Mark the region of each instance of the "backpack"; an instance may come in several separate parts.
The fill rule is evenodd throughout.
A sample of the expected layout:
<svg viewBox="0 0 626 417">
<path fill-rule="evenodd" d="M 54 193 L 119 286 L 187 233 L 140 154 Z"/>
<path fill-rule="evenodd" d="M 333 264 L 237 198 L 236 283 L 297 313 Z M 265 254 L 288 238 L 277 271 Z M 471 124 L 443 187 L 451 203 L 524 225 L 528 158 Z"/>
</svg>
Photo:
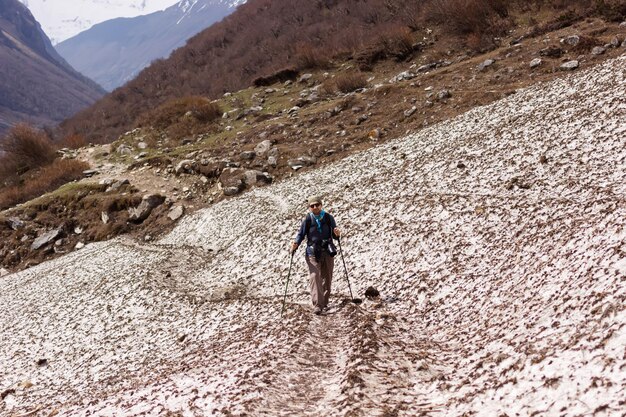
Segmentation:
<svg viewBox="0 0 626 417">
<path fill-rule="evenodd" d="M 333 233 L 330 219 L 330 215 L 325 215 L 323 220 L 324 224 L 328 225 L 331 233 L 331 239 L 325 239 L 318 243 L 314 246 L 315 252 L 315 258 L 319 259 L 321 251 L 325 251 L 330 254 L 331 257 L 334 257 L 337 253 L 337 249 L 333 242 Z M 312 218 L 313 214 L 309 213 L 305 220 L 305 230 L 307 234 L 307 240 L 308 238 L 308 233 L 311 227 L 312 223 Z"/>
</svg>

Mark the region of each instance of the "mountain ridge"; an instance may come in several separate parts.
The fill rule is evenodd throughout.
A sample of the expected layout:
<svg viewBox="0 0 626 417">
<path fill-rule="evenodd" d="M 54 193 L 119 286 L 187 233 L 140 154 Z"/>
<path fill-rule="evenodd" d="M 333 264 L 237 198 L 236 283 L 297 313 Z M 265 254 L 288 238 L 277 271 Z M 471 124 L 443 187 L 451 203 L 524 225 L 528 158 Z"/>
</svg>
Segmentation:
<svg viewBox="0 0 626 417">
<path fill-rule="evenodd" d="M 34 123 L 38 125 L 50 125 L 55 124 L 94 102 L 103 95 L 104 91 L 99 86 L 76 71 L 58 54 L 36 20 L 24 5 L 15 0 L 0 0 L 0 57 L 3 63 L 0 73 L 0 137 L 13 125 L 21 121 Z"/>
<path fill-rule="evenodd" d="M 241 0 L 220 1 L 212 0 L 183 0 L 164 10 L 141 16 L 128 18 L 122 17 L 102 22 L 79 34 L 56 45 L 56 50 L 74 67 L 80 72 L 93 79 L 109 91 L 121 86 L 133 78 L 154 60 L 167 57 L 175 49 L 184 45 L 189 38 L 231 13 Z M 99 51 L 95 55 L 92 51 Z"/>
</svg>

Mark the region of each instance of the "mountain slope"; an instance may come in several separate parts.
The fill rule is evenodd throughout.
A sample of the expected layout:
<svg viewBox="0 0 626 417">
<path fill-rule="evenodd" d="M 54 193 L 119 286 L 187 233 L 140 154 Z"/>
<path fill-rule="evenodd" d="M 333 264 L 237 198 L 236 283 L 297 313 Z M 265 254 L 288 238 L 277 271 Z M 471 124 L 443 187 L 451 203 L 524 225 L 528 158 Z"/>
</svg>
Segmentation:
<svg viewBox="0 0 626 417">
<path fill-rule="evenodd" d="M 27 8 L 16 0 L 0 0 L 0 136 L 12 125 L 20 121 L 27 121 L 38 124 L 55 124 L 94 102 L 103 95 L 103 90 L 97 85 L 72 69 L 57 53 Z"/>
<path fill-rule="evenodd" d="M 56 49 L 72 66 L 110 91 L 132 79 L 155 59 L 167 57 L 174 49 L 185 44 L 186 40 L 232 12 L 241 0 L 183 0 L 165 10 L 146 15 L 132 18 L 118 18 L 101 23 L 75 36 L 56 45 Z"/>
<path fill-rule="evenodd" d="M 70 8 L 61 0 L 19 0 L 28 7 L 31 12 L 41 24 L 44 31 L 55 45 L 101 22 L 120 17 L 132 17 L 151 13 L 162 10 L 176 3 L 179 0 L 73 0 Z"/>
<path fill-rule="evenodd" d="M 626 336 L 626 183 L 625 106 L 624 56 L 566 78 L 521 90 L 507 98 L 330 165 L 217 204 L 186 218 L 172 233 L 153 245 L 120 239 L 88 246 L 67 256 L 0 279 L 0 328 L 6 329 L 0 342 L 0 388 L 5 392 L 0 408 L 5 414 L 26 414 L 40 407 L 62 415 L 353 415 L 544 415 L 548 416 L 613 415 L 623 410 L 626 369 L 623 340 Z M 331 315 L 313 317 L 305 294 L 306 276 L 300 252 L 295 260 L 285 318 L 279 316 L 288 264 L 287 245 L 306 209 L 303 202 L 309 194 L 321 194 L 345 233 L 342 243 L 353 289 L 360 295 L 369 284 L 378 287 L 382 296 L 359 307 L 346 302 L 347 287 L 341 261 L 337 260 Z"/>
</svg>

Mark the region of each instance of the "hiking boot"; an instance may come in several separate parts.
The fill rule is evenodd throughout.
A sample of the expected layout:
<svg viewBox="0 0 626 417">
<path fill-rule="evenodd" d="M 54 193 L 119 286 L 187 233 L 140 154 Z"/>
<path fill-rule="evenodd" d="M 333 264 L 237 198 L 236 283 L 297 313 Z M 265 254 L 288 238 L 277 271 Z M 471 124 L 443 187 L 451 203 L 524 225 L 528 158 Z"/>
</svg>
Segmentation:
<svg viewBox="0 0 626 417">
<path fill-rule="evenodd" d="M 319 315 L 321 315 L 323 310 L 319 307 L 315 307 L 314 312 L 314 314 Z"/>
</svg>

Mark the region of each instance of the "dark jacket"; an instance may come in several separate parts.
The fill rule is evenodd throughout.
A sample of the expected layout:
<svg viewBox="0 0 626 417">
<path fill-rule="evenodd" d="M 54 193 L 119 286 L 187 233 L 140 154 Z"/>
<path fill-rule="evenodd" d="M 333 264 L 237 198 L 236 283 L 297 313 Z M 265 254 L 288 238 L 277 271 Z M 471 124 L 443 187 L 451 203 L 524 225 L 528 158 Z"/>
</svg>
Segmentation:
<svg viewBox="0 0 626 417">
<path fill-rule="evenodd" d="M 334 217 L 328 213 L 324 212 L 324 218 L 320 221 L 321 227 L 321 234 L 316 221 L 312 213 L 308 213 L 304 220 L 302 222 L 299 230 L 294 240 L 299 246 L 306 236 L 307 240 L 306 256 L 313 256 L 319 258 L 321 253 L 323 240 L 330 241 L 331 237 L 335 238 L 332 232 L 337 226 Z M 307 222 L 310 226 L 307 231 Z M 310 221 L 306 222 L 309 217 Z M 327 215 L 329 219 L 325 219 Z"/>
</svg>

